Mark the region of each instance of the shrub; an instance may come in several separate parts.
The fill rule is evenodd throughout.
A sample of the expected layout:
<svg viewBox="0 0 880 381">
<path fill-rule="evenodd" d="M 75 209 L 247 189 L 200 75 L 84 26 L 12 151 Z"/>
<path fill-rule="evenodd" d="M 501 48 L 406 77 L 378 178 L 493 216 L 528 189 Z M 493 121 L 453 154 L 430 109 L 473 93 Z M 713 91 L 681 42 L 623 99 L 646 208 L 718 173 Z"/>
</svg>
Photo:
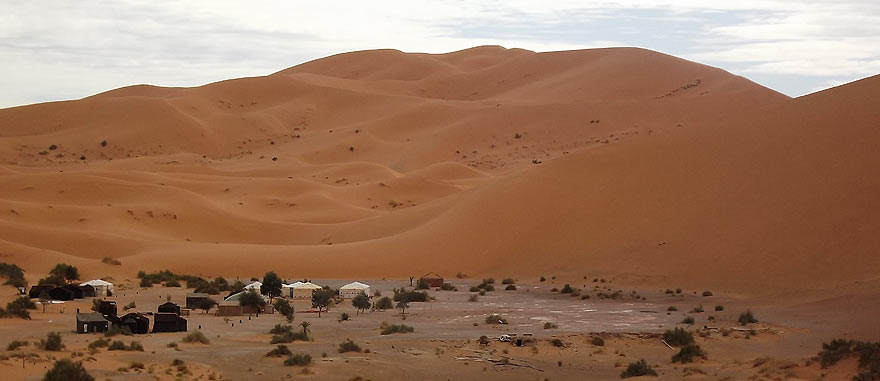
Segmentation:
<svg viewBox="0 0 880 381">
<path fill-rule="evenodd" d="M 667 311 L 678 311 L 677 307 L 673 306 L 671 306 L 667 308 Z"/>
<path fill-rule="evenodd" d="M 502 316 L 498 314 L 490 314 L 485 318 L 485 322 L 488 324 L 507 324 L 507 323 L 506 319 Z"/>
<path fill-rule="evenodd" d="M 125 350 L 132 351 L 144 351 L 144 349 L 140 342 L 136 341 L 131 341 L 127 349 Z"/>
<path fill-rule="evenodd" d="M 403 334 L 407 333 L 414 332 L 414 328 L 413 327 L 401 324 L 394 324 L 386 326 L 381 332 L 381 335 L 386 335 L 398 333 L 403 333 Z"/>
<path fill-rule="evenodd" d="M 451 283 L 447 282 L 446 282 L 442 284 L 440 288 L 442 290 L 449 291 L 453 291 L 457 290 Z"/>
<path fill-rule="evenodd" d="M 428 296 L 427 292 L 421 291 L 408 291 L 404 288 L 399 289 L 394 289 L 393 301 L 398 302 L 402 301 L 413 302 L 425 302 L 428 300 Z"/>
<path fill-rule="evenodd" d="M 98 348 L 101 348 L 106 347 L 110 344 L 110 340 L 108 339 L 103 339 L 99 338 L 88 345 L 89 350 L 94 350 Z"/>
<path fill-rule="evenodd" d="M 376 303 L 375 307 L 380 310 L 392 309 L 393 307 L 393 303 L 392 299 L 386 296 L 385 297 L 381 297 Z"/>
<path fill-rule="evenodd" d="M 291 325 L 287 325 L 277 324 L 268 332 L 271 334 L 279 335 L 282 334 L 292 332 L 293 330 Z"/>
<path fill-rule="evenodd" d="M 104 257 L 102 260 L 102 263 L 113 265 L 119 265 L 123 264 L 119 260 L 108 257 Z"/>
<path fill-rule="evenodd" d="M 133 301 L 123 307 L 124 310 L 127 311 L 131 309 L 136 308 L 136 303 Z"/>
<path fill-rule="evenodd" d="M 166 346 L 166 347 L 171 348 L 179 349 L 179 346 L 177 342 L 169 342 Z"/>
<path fill-rule="evenodd" d="M 362 350 L 359 345 L 358 345 L 350 339 L 346 339 L 345 341 L 339 344 L 338 351 L 339 353 L 354 352 L 362 352 Z"/>
<path fill-rule="evenodd" d="M 133 335 L 128 326 L 111 325 L 108 330 L 104 332 L 104 337 L 110 337 L 121 334 L 127 336 Z"/>
<path fill-rule="evenodd" d="M 707 359 L 707 354 L 701 349 L 699 345 L 693 344 L 688 344 L 680 348 L 679 352 L 672 357 L 672 362 L 690 363 L 694 361 L 694 358 L 698 358 Z"/>
<path fill-rule="evenodd" d="M 416 285 L 416 289 L 419 290 L 426 290 L 430 288 L 430 287 L 425 279 L 421 278 L 419 278 Z"/>
<path fill-rule="evenodd" d="M 598 336 L 594 336 L 591 340 L 591 344 L 595 346 L 603 346 L 606 344 L 605 343 L 604 339 Z"/>
<path fill-rule="evenodd" d="M 554 329 L 559 327 L 554 323 L 550 322 L 545 322 L 543 328 L 546 329 Z"/>
<path fill-rule="evenodd" d="M 739 324 L 744 326 L 751 323 L 757 323 L 758 321 L 750 310 L 747 310 L 747 311 L 740 314 L 738 320 Z"/>
<path fill-rule="evenodd" d="M 666 289 L 665 292 L 665 294 L 674 294 L 674 291 L 670 289 Z"/>
<path fill-rule="evenodd" d="M 143 363 L 134 361 L 129 364 L 129 368 L 132 369 L 145 369 L 145 365 Z"/>
<path fill-rule="evenodd" d="M 290 356 L 293 354 L 292 353 L 286 345 L 282 345 L 278 344 L 277 347 L 266 354 L 266 357 L 279 357 Z"/>
<path fill-rule="evenodd" d="M 679 347 L 694 343 L 694 339 L 693 334 L 682 328 L 677 327 L 673 330 L 666 330 L 662 337 L 664 341 L 671 345 Z"/>
<path fill-rule="evenodd" d="M 117 340 L 118 341 L 114 341 L 109 345 L 108 350 L 112 351 L 119 350 L 126 350 L 126 346 L 125 346 L 124 342 Z"/>
<path fill-rule="evenodd" d="M 199 330 L 195 330 L 183 337 L 181 341 L 188 343 L 193 343 L 210 344 L 210 340 Z"/>
<path fill-rule="evenodd" d="M 722 311 L 724 310 L 724 306 L 722 305 L 716 305 L 714 308 L 715 311 Z"/>
<path fill-rule="evenodd" d="M 681 288 L 677 288 L 675 291 L 676 294 L 680 294 L 682 293 L 682 289 Z"/>
<path fill-rule="evenodd" d="M 477 302 L 478 300 L 478 295 L 476 294 L 471 294 L 470 296 L 469 294 L 468 301 L 471 302 Z"/>
<path fill-rule="evenodd" d="M 345 312 L 342 312 L 339 316 L 339 321 L 346 321 L 350 320 L 350 315 Z"/>
<path fill-rule="evenodd" d="M 706 297 L 713 296 L 713 293 L 712 292 L 707 290 L 708 291 L 703 291 L 702 296 Z"/>
<path fill-rule="evenodd" d="M 257 291 L 253 289 L 249 289 L 240 296 L 239 300 L 240 306 L 245 306 L 260 307 L 265 306 L 266 301 L 263 298 Z"/>
<path fill-rule="evenodd" d="M 284 364 L 286 366 L 305 366 L 309 365 L 312 361 L 312 357 L 308 354 L 295 354 L 285 359 Z"/>
<path fill-rule="evenodd" d="M 554 287 L 549 291 L 554 292 L 559 292 L 559 289 L 555 287 Z"/>
<path fill-rule="evenodd" d="M 484 278 L 482 281 L 483 284 L 494 284 L 495 282 L 494 278 L 490 277 L 488 278 Z"/>
<path fill-rule="evenodd" d="M 27 283 L 24 278 L 24 274 L 23 269 L 14 264 L 9 264 L 0 262 L 0 276 L 7 279 L 4 284 L 13 286 L 14 287 L 26 287 Z"/>
<path fill-rule="evenodd" d="M 571 293 L 575 290 L 569 284 L 565 284 L 563 288 L 560 291 L 560 293 L 564 294 L 569 293 Z"/>
<path fill-rule="evenodd" d="M 514 279 L 510 278 L 504 278 L 501 283 L 506 285 L 510 284 L 514 284 L 516 283 Z"/>
<path fill-rule="evenodd" d="M 581 300 L 585 300 L 590 299 L 590 295 L 586 294 L 585 294 L 581 296 Z"/>
<path fill-rule="evenodd" d="M 164 283 L 164 287 L 181 287 L 181 285 L 179 281 L 175 280 L 171 280 Z"/>
<path fill-rule="evenodd" d="M 627 369 L 622 372 L 620 376 L 622 378 L 626 378 L 644 376 L 655 376 L 659 375 L 648 365 L 644 359 L 642 359 L 636 362 L 628 364 Z"/>
<path fill-rule="evenodd" d="M 13 351 L 23 346 L 27 346 L 29 343 L 26 341 L 13 340 L 13 341 L 9 343 L 7 347 L 7 351 Z"/>
<path fill-rule="evenodd" d="M 270 341 L 270 344 L 286 343 L 290 343 L 294 341 L 309 341 L 310 339 L 307 333 L 302 331 L 289 331 L 283 333 L 274 335 Z"/>
<path fill-rule="evenodd" d="M 40 342 L 39 347 L 44 350 L 51 351 L 60 351 L 65 347 L 62 342 L 62 338 L 60 333 L 53 332 L 48 334 L 46 339 L 41 339 Z"/>
<path fill-rule="evenodd" d="M 550 340 L 550 344 L 554 346 L 554 347 L 563 348 L 565 347 L 565 345 L 563 341 L 561 339 L 557 338 L 554 338 Z"/>
<path fill-rule="evenodd" d="M 55 362 L 52 368 L 44 376 L 43 381 L 95 381 L 94 377 L 88 374 L 81 362 L 74 362 L 67 359 L 63 359 Z"/>
<path fill-rule="evenodd" d="M 702 305 L 700 305 L 698 306 L 693 308 L 690 312 L 693 313 L 700 313 L 704 312 L 704 309 Z"/>
<path fill-rule="evenodd" d="M 682 324 L 694 324 L 695 321 L 693 317 L 689 316 L 687 316 L 682 320 Z"/>
<path fill-rule="evenodd" d="M 505 287 L 505 290 L 517 290 L 517 289 L 516 285 L 510 284 Z"/>
<path fill-rule="evenodd" d="M 541 276 L 539 280 L 541 282 L 545 282 L 546 280 L 547 279 L 543 276 Z"/>
</svg>

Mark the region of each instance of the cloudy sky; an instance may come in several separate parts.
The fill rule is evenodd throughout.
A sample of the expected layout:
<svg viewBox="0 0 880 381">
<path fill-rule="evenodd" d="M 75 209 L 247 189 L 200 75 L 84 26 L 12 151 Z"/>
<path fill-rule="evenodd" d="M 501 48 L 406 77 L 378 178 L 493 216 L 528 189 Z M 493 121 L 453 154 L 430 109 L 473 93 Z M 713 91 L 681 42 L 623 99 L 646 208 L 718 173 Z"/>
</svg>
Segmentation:
<svg viewBox="0 0 880 381">
<path fill-rule="evenodd" d="M 194 86 L 229 78 L 264 75 L 316 58 L 347 51 L 390 47 L 409 52 L 445 52 L 489 44 L 543 51 L 615 46 L 638 46 L 720 67 L 789 95 L 798 96 L 880 73 L 880 2 L 873 0 L 810 1 L 768 0 L 705 1 L 701 0 L 562 1 L 397 1 L 357 2 L 267 1 L 133 1 L 3 0 L 0 4 L 0 107 L 63 99 L 75 99 L 117 87 L 141 83 L 169 86 Z"/>
</svg>

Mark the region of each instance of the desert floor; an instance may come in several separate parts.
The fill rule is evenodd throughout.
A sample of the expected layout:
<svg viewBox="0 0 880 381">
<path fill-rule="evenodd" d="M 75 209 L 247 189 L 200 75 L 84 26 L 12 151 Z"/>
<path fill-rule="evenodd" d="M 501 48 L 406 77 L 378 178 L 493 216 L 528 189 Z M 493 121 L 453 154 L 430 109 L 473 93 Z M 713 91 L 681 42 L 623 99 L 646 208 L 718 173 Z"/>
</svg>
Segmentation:
<svg viewBox="0 0 880 381">
<path fill-rule="evenodd" d="M 140 341 L 145 352 L 108 351 L 105 347 L 91 354 L 86 346 L 104 335 L 74 333 L 75 309 L 89 310 L 91 299 L 52 305 L 31 312 L 32 320 L 4 319 L 0 325 L 0 344 L 23 339 L 31 344 L 14 351 L 0 351 L 3 380 L 38 380 L 51 367 L 53 359 L 71 357 L 82 361 L 97 380 L 233 379 L 286 379 L 347 380 L 357 377 L 375 380 L 425 380 L 499 379 L 510 380 L 619 379 L 627 364 L 644 358 L 664 379 L 697 378 L 717 380 L 849 379 L 856 371 L 853 358 L 827 370 L 809 359 L 819 351 L 822 343 L 847 333 L 839 312 L 804 314 L 793 308 L 782 308 L 770 298 L 745 298 L 724 295 L 702 296 L 702 290 L 683 290 L 681 294 L 667 295 L 663 289 L 630 289 L 609 279 L 604 283 L 588 279 L 572 284 L 590 299 L 551 292 L 552 288 L 562 288 L 565 283 L 556 279 L 521 281 L 516 291 L 504 291 L 502 285 L 471 303 L 467 289 L 481 280 L 453 279 L 458 291 L 429 291 L 434 301 L 412 304 L 404 319 L 399 310 L 375 311 L 358 314 L 347 299 L 318 318 L 307 301 L 295 301 L 295 330 L 301 321 L 310 321 L 312 341 L 287 344 L 293 353 L 311 354 L 314 363 L 306 367 L 284 367 L 282 358 L 264 356 L 272 349 L 270 328 L 287 322 L 279 313 L 225 318 L 195 310 L 187 319 L 190 332 L 199 328 L 212 341 L 206 345 L 181 343 L 184 332 L 112 337 L 125 342 Z M 141 312 L 153 311 L 169 297 L 181 305 L 188 290 L 181 288 L 138 288 L 135 281 L 123 281 L 117 296 L 111 298 L 121 307 L 133 301 Z M 670 362 L 674 352 L 660 341 L 659 334 L 678 325 L 694 332 L 697 343 L 708 353 L 708 359 L 685 365 Z M 45 352 L 33 345 L 50 332 L 62 332 L 65 349 L 60 352 Z M 496 340 L 503 333 L 532 333 L 538 344 L 520 347 Z M 409 286 L 409 280 L 376 280 L 367 282 L 387 297 L 395 287 Z M 414 326 L 414 333 L 380 335 L 382 322 Z M 749 308 L 761 322 L 744 328 L 736 324 L 738 315 Z M 338 354 L 337 346 L 349 337 L 366 351 Z M 496 312 L 509 320 L 507 325 L 486 324 L 485 317 Z M 616 300 L 598 298 L 597 293 L 621 290 L 622 297 Z M 347 281 L 312 280 L 316 283 L 338 287 Z M 187 371 L 180 373 L 171 361 L 184 360 Z M 487 347 L 477 343 L 482 334 L 494 339 Z M 132 362 L 144 363 L 145 370 L 127 369 Z M 605 340 L 604 347 L 590 344 L 597 335 Z M 343 311 L 352 316 L 350 322 L 337 320 Z M 692 325 L 680 324 L 685 316 L 695 317 Z M 558 337 L 565 346 L 554 347 L 550 341 Z M 544 329 L 544 322 L 555 323 L 559 328 Z M 11 296 L 9 287 L 3 287 L 4 299 Z M 706 312 L 690 312 L 701 305 Z M 715 311 L 715 305 L 724 305 L 724 311 Z M 177 341 L 178 349 L 167 346 Z"/>
</svg>

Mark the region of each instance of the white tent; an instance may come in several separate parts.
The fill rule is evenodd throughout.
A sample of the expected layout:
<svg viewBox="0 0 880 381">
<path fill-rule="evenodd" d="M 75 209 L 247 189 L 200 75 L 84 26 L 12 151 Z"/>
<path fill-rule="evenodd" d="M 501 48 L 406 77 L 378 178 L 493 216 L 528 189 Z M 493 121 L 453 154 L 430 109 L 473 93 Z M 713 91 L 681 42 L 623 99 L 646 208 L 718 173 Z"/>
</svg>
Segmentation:
<svg viewBox="0 0 880 381">
<path fill-rule="evenodd" d="M 254 282 L 244 287 L 245 290 L 254 289 L 259 292 L 262 285 L 262 283 L 258 281 L 254 281 Z"/>
<path fill-rule="evenodd" d="M 95 288 L 95 297 L 105 297 L 109 295 L 115 294 L 115 288 L 114 284 L 100 279 L 95 279 L 80 284 L 80 286 L 90 285 Z"/>
<path fill-rule="evenodd" d="M 291 284 L 282 284 L 282 295 L 286 295 L 292 298 L 294 297 L 294 289 L 298 286 L 303 284 L 303 282 L 299 281 L 296 282 Z"/>
<path fill-rule="evenodd" d="M 301 283 L 293 287 L 293 297 L 297 299 L 310 299 L 314 290 L 323 288 L 310 282 L 298 282 Z"/>
<path fill-rule="evenodd" d="M 339 296 L 342 298 L 353 298 L 362 292 L 369 295 L 370 291 L 370 286 L 366 284 L 356 281 L 340 287 L 339 292 Z"/>
</svg>

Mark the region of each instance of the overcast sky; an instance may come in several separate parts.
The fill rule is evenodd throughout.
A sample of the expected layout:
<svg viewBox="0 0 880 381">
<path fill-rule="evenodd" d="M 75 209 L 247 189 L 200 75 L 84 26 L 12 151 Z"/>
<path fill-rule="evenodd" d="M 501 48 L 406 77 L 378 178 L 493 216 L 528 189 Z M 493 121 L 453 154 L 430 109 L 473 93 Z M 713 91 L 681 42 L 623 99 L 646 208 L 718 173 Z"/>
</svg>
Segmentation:
<svg viewBox="0 0 880 381">
<path fill-rule="evenodd" d="M 284 1 L 80 1 L 2 0 L 0 10 L 0 108 L 53 100 L 75 99 L 122 86 L 144 83 L 166 86 L 194 86 L 229 78 L 264 75 L 316 58 L 347 51 L 390 47 L 409 52 L 445 52 L 489 44 L 543 51 L 616 46 L 636 46 L 660 51 L 722 68 L 789 95 L 798 96 L 880 73 L 880 0 L 829 1 L 741 0 L 728 2 L 695 0 L 667 1 L 415 1 L 338 2 Z"/>
</svg>

